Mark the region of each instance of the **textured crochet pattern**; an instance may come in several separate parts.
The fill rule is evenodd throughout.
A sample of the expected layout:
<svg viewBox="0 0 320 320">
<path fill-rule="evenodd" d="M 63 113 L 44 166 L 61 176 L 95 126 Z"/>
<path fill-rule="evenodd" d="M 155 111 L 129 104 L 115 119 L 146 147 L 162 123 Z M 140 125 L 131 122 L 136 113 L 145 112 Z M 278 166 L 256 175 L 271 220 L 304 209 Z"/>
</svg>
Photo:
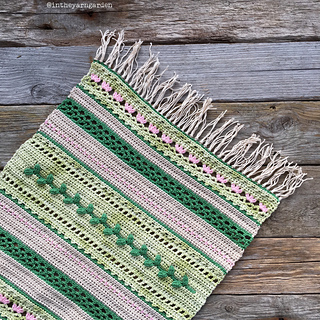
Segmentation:
<svg viewBox="0 0 320 320">
<path fill-rule="evenodd" d="M 241 257 L 265 220 L 275 211 L 281 200 L 292 194 L 306 179 L 300 167 L 284 158 L 267 143 L 255 134 L 243 140 L 233 141 L 243 126 L 233 119 L 223 122 L 224 112 L 211 122 L 207 121 L 207 114 L 212 106 L 210 97 L 206 99 L 189 84 L 178 85 L 176 73 L 170 77 L 159 71 L 159 58 L 150 50 L 149 58 L 140 66 L 136 62 L 142 42 L 138 41 L 129 47 L 124 45 L 124 31 L 102 33 L 101 43 L 89 71 L 71 91 L 69 95 L 47 118 L 36 133 L 21 146 L 4 168 L 0 180 L 0 319 L 51 320 L 55 319 L 78 320 L 101 319 L 124 320 L 191 320 L 212 292 Z"/>
</svg>

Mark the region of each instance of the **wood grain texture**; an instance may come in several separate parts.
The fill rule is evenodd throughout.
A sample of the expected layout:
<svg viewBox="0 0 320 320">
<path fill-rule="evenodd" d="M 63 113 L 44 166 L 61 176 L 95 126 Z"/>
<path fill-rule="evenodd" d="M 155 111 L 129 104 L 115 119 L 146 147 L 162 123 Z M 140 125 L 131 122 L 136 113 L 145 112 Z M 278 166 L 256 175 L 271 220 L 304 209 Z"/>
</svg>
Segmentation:
<svg viewBox="0 0 320 320">
<path fill-rule="evenodd" d="M 275 294 L 273 295 L 212 295 L 208 298 L 206 303 L 193 319 L 194 320 L 277 320 L 318 320 L 320 312 L 320 295 L 307 294 L 305 295 L 285 295 Z"/>
<path fill-rule="evenodd" d="M 320 312 L 320 223 L 319 215 L 320 198 L 318 186 L 320 182 L 320 125 L 320 41 L 320 2 L 316 0 L 269 0 L 257 2 L 247 0 L 191 1 L 112 1 L 113 9 L 70 9 L 46 8 L 47 0 L 21 1 L 3 0 L 0 5 L 0 46 L 9 48 L 0 48 L 0 73 L 4 80 L 0 88 L 0 170 L 24 141 L 31 137 L 52 110 L 68 95 L 71 88 L 86 74 L 100 42 L 100 29 L 125 29 L 128 45 L 140 38 L 147 44 L 152 40 L 154 52 L 160 52 L 161 69 L 168 65 L 170 76 L 174 70 L 180 75 L 181 83 L 189 82 L 193 84 L 193 88 L 214 99 L 216 110 L 209 111 L 209 119 L 214 118 L 221 110 L 229 109 L 225 119 L 233 117 L 246 125 L 237 137 L 242 138 L 255 132 L 270 142 L 285 155 L 303 165 L 303 170 L 315 179 L 305 183 L 293 196 L 282 201 L 278 209 L 262 226 L 257 236 L 247 249 L 241 259 L 209 298 L 194 320 L 318 320 Z M 144 61 L 148 53 L 148 45 L 142 47 L 138 61 Z"/>
<path fill-rule="evenodd" d="M 289 156 L 292 160 L 301 164 L 320 165 L 320 102 L 294 101 L 289 102 L 244 103 L 213 103 L 213 109 L 208 112 L 208 121 L 215 119 L 223 110 L 228 110 L 224 119 L 227 120 L 233 117 L 245 126 L 239 133 L 233 143 L 245 138 L 249 137 L 252 133 L 256 133 L 274 145 L 275 150 L 280 150 L 284 156 Z M 39 126 L 57 105 L 14 105 L 12 106 L 0 106 L 0 133 L 3 138 L 0 143 L 0 151 L 1 155 L 0 166 L 3 166 L 11 157 L 16 149 L 37 130 Z"/>
<path fill-rule="evenodd" d="M 320 197 L 320 190 L 315 187 L 320 185 L 319 147 L 319 126 L 320 108 L 317 102 L 281 102 L 277 103 L 245 103 L 215 104 L 216 110 L 209 111 L 209 119 L 213 118 L 223 110 L 228 109 L 229 114 L 226 118 L 234 117 L 241 121 L 243 120 L 246 126 L 239 138 L 243 138 L 255 131 L 268 139 L 269 143 L 274 143 L 276 148 L 280 149 L 293 160 L 303 164 L 310 163 L 302 169 L 314 180 L 305 182 L 294 196 L 283 200 L 277 210 L 264 224 L 258 233 L 258 237 L 320 237 L 320 221 L 319 217 Z M 0 163 L 2 168 L 22 143 L 33 135 L 39 126 L 56 106 L 52 105 L 31 105 L 23 106 L 0 106 Z"/>
<path fill-rule="evenodd" d="M 271 238 L 267 239 L 254 239 L 246 251 L 243 257 L 237 262 L 235 266 L 227 275 L 221 284 L 217 286 L 213 294 L 266 294 L 271 293 L 283 294 L 288 293 L 292 294 L 305 293 L 320 293 L 320 239 L 304 239 L 300 238 L 296 239 L 286 239 Z"/>
<path fill-rule="evenodd" d="M 158 52 L 161 63 L 160 71 L 168 65 L 167 78 L 175 72 L 180 76 L 181 85 L 187 82 L 192 84 L 194 89 L 216 101 L 222 102 L 239 101 L 313 100 L 320 100 L 320 42 L 305 42 L 301 43 L 272 43 L 202 44 L 195 44 L 166 46 L 158 45 L 153 47 L 153 52 Z M 100 43 L 96 40 L 96 47 L 59 47 L 17 48 L 0 48 L 0 75 L 5 81 L 0 88 L 0 104 L 4 105 L 25 104 L 51 104 L 60 103 L 65 97 L 73 86 L 88 72 L 90 64 Z M 149 46 L 143 46 L 137 60 L 141 63 L 145 62 L 149 54 Z"/>
<path fill-rule="evenodd" d="M 317 187 L 320 182 L 320 166 L 307 166 L 302 169 L 308 173 L 308 177 L 313 177 L 313 180 L 305 182 L 296 192 L 293 196 L 283 200 L 276 211 L 264 222 L 257 236 L 262 237 L 320 237 L 320 221 L 319 217 L 320 197 L 320 193 Z"/>
<path fill-rule="evenodd" d="M 111 1 L 113 8 L 90 8 L 79 9 L 47 8 L 47 0 L 27 1 L 28 0 L 17 1 L 3 0 L 1 4 L 0 13 L 2 22 L 0 28 L 0 37 L 2 45 L 12 46 L 73 45 L 92 45 L 100 40 L 99 29 L 108 28 L 117 29 L 125 27 L 128 32 L 128 40 L 132 41 L 140 38 L 157 43 L 223 42 L 278 41 L 299 41 L 320 40 L 320 3 L 316 0 L 287 0 L 279 1 L 271 0 L 255 2 L 247 0 L 238 1 L 232 0 L 211 1 L 207 0 L 195 1 L 173 1 L 169 2 L 164 0 L 152 1 L 125 0 Z M 101 0 L 93 0 L 89 3 L 101 3 Z"/>
</svg>

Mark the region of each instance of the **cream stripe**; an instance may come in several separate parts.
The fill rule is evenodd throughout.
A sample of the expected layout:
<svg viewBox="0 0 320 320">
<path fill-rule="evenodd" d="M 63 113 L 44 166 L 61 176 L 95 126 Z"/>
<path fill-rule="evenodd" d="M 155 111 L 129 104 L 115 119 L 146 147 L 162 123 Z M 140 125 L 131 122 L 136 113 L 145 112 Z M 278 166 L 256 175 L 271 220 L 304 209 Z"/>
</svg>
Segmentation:
<svg viewBox="0 0 320 320">
<path fill-rule="evenodd" d="M 0 274 L 6 278 L 34 299 L 49 309 L 63 319 L 68 320 L 94 320 L 74 303 L 54 289 L 45 282 L 2 251 L 0 251 Z"/>
<path fill-rule="evenodd" d="M 47 134 L 63 146 L 78 158 L 104 178 L 109 181 L 119 189 L 159 219 L 168 225 L 174 230 L 222 265 L 230 270 L 232 268 L 212 248 L 217 247 L 224 248 L 234 262 L 241 257 L 243 250 L 213 227 L 187 209 L 177 201 L 173 199 L 160 189 L 134 170 L 120 160 L 111 152 L 60 112 L 59 110 L 55 110 L 47 119 L 46 123 L 42 124 L 40 130 Z M 184 228 L 179 226 L 174 220 L 179 221 L 188 228 L 198 234 L 199 240 Z M 112 168 L 116 175 L 108 174 L 105 167 L 112 163 Z M 163 206 L 167 209 L 165 214 L 156 208 L 155 204 Z M 152 201 L 147 201 L 138 193 L 133 189 L 143 190 L 144 196 Z M 121 179 L 126 179 L 133 188 L 128 187 Z M 211 248 L 208 243 L 210 243 L 215 247 Z"/>
<path fill-rule="evenodd" d="M 215 280 L 220 282 L 222 275 L 212 269 L 213 275 L 217 274 L 218 278 L 212 277 L 212 282 L 200 277 L 203 287 L 199 286 L 196 275 L 197 271 L 190 273 L 188 260 L 181 269 L 178 263 L 176 272 L 182 277 L 184 270 L 192 278 L 190 282 L 191 286 L 196 288 L 196 294 L 184 289 L 178 290 L 172 287 L 170 279 L 161 279 L 157 277 L 154 268 L 146 268 L 143 264 L 143 257 L 133 257 L 126 246 L 122 248 L 115 244 L 115 235 L 106 237 L 102 232 L 104 227 L 92 225 L 89 221 L 91 216 L 87 215 L 81 216 L 76 213 L 77 206 L 73 204 L 67 205 L 63 203 L 61 195 L 53 196 L 49 194 L 50 186 L 40 186 L 36 183 L 37 178 L 33 176 L 20 176 L 24 169 L 33 165 L 39 158 L 42 168 L 49 168 L 56 178 L 57 187 L 64 181 L 67 185 L 71 196 L 78 190 L 82 197 L 82 204 L 87 205 L 91 203 L 98 204 L 94 201 L 90 201 L 91 196 L 87 197 L 84 193 L 88 189 L 86 183 L 91 180 L 93 189 L 96 183 L 103 190 L 103 183 L 95 177 L 92 179 L 88 176 L 81 190 L 77 181 L 75 186 L 71 186 L 73 177 L 65 176 L 65 170 L 75 169 L 81 171 L 81 177 L 86 177 L 86 171 L 77 163 L 70 162 L 69 156 L 38 133 L 34 138 L 24 144 L 6 168 L 3 175 L 7 183 L 4 186 L 5 190 L 14 197 L 24 202 L 27 208 L 32 210 L 60 233 L 73 242 L 116 275 L 141 296 L 143 296 L 171 318 L 181 319 L 186 315 L 191 316 L 186 310 L 196 311 L 203 302 L 195 306 L 194 301 L 203 301 L 215 287 Z M 143 234 L 139 234 L 139 239 L 149 245 L 148 239 L 143 239 Z M 100 216 L 103 211 L 98 206 L 94 209 Z M 211 263 L 204 261 L 205 268 L 211 268 Z M 22 179 L 19 185 L 15 184 L 16 179 Z M 63 166 L 58 165 L 59 159 L 62 159 Z M 157 251 L 150 248 L 153 252 L 153 258 Z M 170 261 L 176 261 L 170 255 Z M 126 222 L 122 219 L 117 221 L 122 225 L 121 221 Z M 166 270 L 169 263 L 164 263 Z M 112 199 L 116 199 L 111 192 Z M 43 150 L 46 154 L 41 156 Z M 61 172 L 60 180 L 57 178 Z M 134 209 L 128 205 L 129 210 Z M 129 235 L 126 230 L 124 235 Z M 167 256 L 162 261 L 168 260 Z M 37 144 L 34 149 L 33 144 Z M 55 160 L 51 159 L 54 155 Z M 108 200 L 105 205 L 108 206 Z"/>
<path fill-rule="evenodd" d="M 1 218 L 0 225 L 44 258 L 50 263 L 70 277 L 122 318 L 127 319 L 134 316 L 134 319 L 143 320 L 151 318 L 154 319 L 165 320 L 162 316 L 134 295 L 122 285 L 71 246 L 9 199 L 0 194 L 0 206 Z"/>
<path fill-rule="evenodd" d="M 248 232 L 255 236 L 259 229 L 258 225 L 235 208 L 227 202 L 195 180 L 179 169 L 170 162 L 160 155 L 153 149 L 137 137 L 114 117 L 90 97 L 77 87 L 74 87 L 69 95 L 73 99 L 89 111 L 106 124 L 124 140 L 127 142 L 140 153 L 175 179 L 180 183 L 214 206 Z"/>
</svg>

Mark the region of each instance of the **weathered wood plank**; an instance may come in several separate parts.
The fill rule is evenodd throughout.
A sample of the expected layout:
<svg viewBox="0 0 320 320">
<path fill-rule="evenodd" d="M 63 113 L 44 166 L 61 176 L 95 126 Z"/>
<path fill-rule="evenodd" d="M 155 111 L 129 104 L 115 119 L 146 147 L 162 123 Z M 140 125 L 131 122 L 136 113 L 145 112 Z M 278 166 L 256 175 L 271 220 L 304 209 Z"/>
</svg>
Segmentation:
<svg viewBox="0 0 320 320">
<path fill-rule="evenodd" d="M 35 106 L 0 106 L 0 155 L 1 153 L 0 167 L 3 168 L 4 166 L 21 144 L 32 136 L 38 129 L 40 125 L 46 118 L 56 107 L 55 105 L 39 105 Z"/>
<path fill-rule="evenodd" d="M 313 262 L 285 263 L 279 264 L 275 263 L 251 262 L 247 262 L 245 263 L 240 261 L 236 264 L 239 266 L 233 268 L 228 274 L 220 285 L 216 289 L 216 294 L 222 293 L 229 294 L 267 294 L 271 292 L 280 293 L 320 293 L 320 262 Z"/>
<path fill-rule="evenodd" d="M 224 110 L 228 110 L 225 119 L 227 120 L 232 117 L 245 125 L 234 142 L 247 137 L 254 133 L 258 134 L 269 142 L 273 144 L 276 150 L 281 150 L 283 155 L 291 157 L 293 161 L 303 164 L 320 164 L 320 125 L 320 102 L 310 102 L 302 101 L 296 102 L 293 101 L 289 102 L 244 103 L 214 103 L 212 107 L 217 108 L 209 111 L 208 121 L 215 118 Z M 56 106 L 46 105 L 21 105 L 19 106 L 0 106 L 0 134 L 6 139 L 1 139 L 0 146 L 0 166 L 4 165 L 23 141 L 32 135 L 47 116 Z"/>
<path fill-rule="evenodd" d="M 313 177 L 313 180 L 305 182 L 296 192 L 295 194 L 281 202 L 278 208 L 265 222 L 262 226 L 258 234 L 259 237 L 284 237 L 288 236 L 295 237 L 320 237 L 320 221 L 319 217 L 320 197 L 320 191 L 317 187 L 320 183 L 320 166 L 311 167 L 307 166 L 302 169 L 308 173 L 308 177 Z"/>
<path fill-rule="evenodd" d="M 258 3 L 247 0 L 241 1 L 177 1 L 169 3 L 165 0 L 153 1 L 124 0 L 112 1 L 112 8 L 90 9 L 79 9 L 47 8 L 47 0 L 33 1 L 13 1 L 6 0 L 1 3 L 1 15 L 0 38 L 3 45 L 14 46 L 69 45 L 91 45 L 99 39 L 98 30 L 105 27 L 120 28 L 127 25 L 129 41 L 141 38 L 158 43 L 168 43 L 195 42 L 199 43 L 216 41 L 221 42 L 295 40 L 293 41 L 319 40 L 320 32 L 320 3 L 316 0 L 284 0 L 280 2 L 272 0 L 262 1 Z M 90 3 L 102 3 L 94 0 Z"/>
<path fill-rule="evenodd" d="M 320 262 L 320 238 L 279 238 L 275 237 L 271 238 L 260 238 L 256 237 L 246 249 L 244 254 L 239 262 L 239 264 L 234 267 L 237 269 L 243 269 L 252 263 L 259 263 L 263 269 L 264 265 L 279 264 L 285 264 L 315 262 L 315 263 Z"/>
<path fill-rule="evenodd" d="M 235 266 L 227 275 L 221 284 L 218 285 L 213 294 L 248 294 L 289 293 L 293 294 L 298 293 L 320 293 L 320 239 L 285 239 L 271 238 L 269 239 L 254 239 L 245 252 L 243 257 L 237 262 Z"/>
<path fill-rule="evenodd" d="M 278 43 L 204 44 L 161 46 L 153 46 L 154 52 L 160 52 L 161 69 L 169 65 L 168 77 L 175 71 L 180 75 L 181 83 L 189 82 L 201 93 L 212 98 L 216 101 L 265 101 L 288 100 L 320 100 L 320 42 L 305 42 L 303 43 Z M 100 41 L 96 41 L 96 47 L 51 47 L 29 48 L 0 48 L 0 75 L 5 80 L 0 89 L 0 104 L 4 105 L 25 104 L 51 104 L 60 103 L 69 92 L 72 86 L 78 83 L 83 75 L 87 73 Z M 143 46 L 138 57 L 138 62 L 144 62 L 149 54 L 149 46 Z"/>
<path fill-rule="evenodd" d="M 196 320 L 237 320 L 241 319 L 248 320 L 305 320 L 318 320 L 320 312 L 320 295 L 282 295 L 277 294 L 273 295 L 212 295 L 208 298 L 206 303 L 193 319 Z"/>
<path fill-rule="evenodd" d="M 275 128 L 279 125 L 282 129 L 272 135 L 269 132 L 267 139 L 281 149 L 285 155 L 290 155 L 292 159 L 301 163 L 308 163 L 310 158 L 314 164 L 319 164 L 319 128 L 314 121 L 318 121 L 320 110 L 314 102 L 288 103 L 270 103 L 257 104 L 256 109 L 249 104 L 219 104 L 217 110 L 211 111 L 209 119 L 213 117 L 214 113 L 227 108 L 231 116 L 239 117 L 239 121 L 244 120 L 248 128 L 244 129 L 245 135 L 256 132 L 265 136 L 267 128 L 265 128 L 263 123 L 271 122 L 270 128 Z M 257 237 L 320 237 L 320 222 L 319 218 L 320 196 L 320 190 L 314 186 L 320 185 L 320 166 L 304 166 L 304 171 L 315 180 L 305 182 L 295 195 L 282 201 L 278 209 L 264 224 L 259 232 Z M 35 106 L 0 106 L 0 166 L 3 167 L 20 145 L 34 133 L 47 116 L 56 106 L 39 105 Z M 285 122 L 276 119 L 289 116 L 293 118 L 294 125 L 288 127 Z M 256 122 L 261 118 L 262 123 Z M 243 111 L 238 115 L 239 109 Z M 272 126 L 272 121 L 277 124 Z"/>
</svg>

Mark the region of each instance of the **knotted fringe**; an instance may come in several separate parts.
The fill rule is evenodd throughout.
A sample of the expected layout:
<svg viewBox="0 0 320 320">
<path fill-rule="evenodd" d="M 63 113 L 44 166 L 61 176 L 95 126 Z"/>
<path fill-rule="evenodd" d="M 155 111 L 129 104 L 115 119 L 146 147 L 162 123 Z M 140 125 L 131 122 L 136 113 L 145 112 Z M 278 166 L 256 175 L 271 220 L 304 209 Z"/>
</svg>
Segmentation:
<svg viewBox="0 0 320 320">
<path fill-rule="evenodd" d="M 233 119 L 226 121 L 217 129 L 217 125 L 224 116 L 226 111 L 222 112 L 217 118 L 208 123 L 207 118 L 208 109 L 212 109 L 212 99 L 208 98 L 201 102 L 203 95 L 192 89 L 191 84 L 184 84 L 176 88 L 178 77 L 175 73 L 168 80 L 163 80 L 167 67 L 162 73 L 158 72 L 160 62 L 157 54 L 152 53 L 150 43 L 149 57 L 140 68 L 136 60 L 142 44 L 141 40 L 137 41 L 122 54 L 124 47 L 124 31 L 117 32 L 108 30 L 102 34 L 101 44 L 96 53 L 95 59 L 105 64 L 119 74 L 142 98 L 148 102 L 162 115 L 188 135 L 197 141 L 229 165 L 269 190 L 281 199 L 285 198 L 294 193 L 295 189 L 301 186 L 303 182 L 313 178 L 304 178 L 306 175 L 298 165 L 288 161 L 286 157 L 281 156 L 280 152 L 274 151 L 273 146 L 267 143 L 255 134 L 248 138 L 238 142 L 231 148 L 227 148 L 241 129 L 243 125 Z M 107 53 L 111 40 L 116 41 L 107 57 Z"/>
</svg>

